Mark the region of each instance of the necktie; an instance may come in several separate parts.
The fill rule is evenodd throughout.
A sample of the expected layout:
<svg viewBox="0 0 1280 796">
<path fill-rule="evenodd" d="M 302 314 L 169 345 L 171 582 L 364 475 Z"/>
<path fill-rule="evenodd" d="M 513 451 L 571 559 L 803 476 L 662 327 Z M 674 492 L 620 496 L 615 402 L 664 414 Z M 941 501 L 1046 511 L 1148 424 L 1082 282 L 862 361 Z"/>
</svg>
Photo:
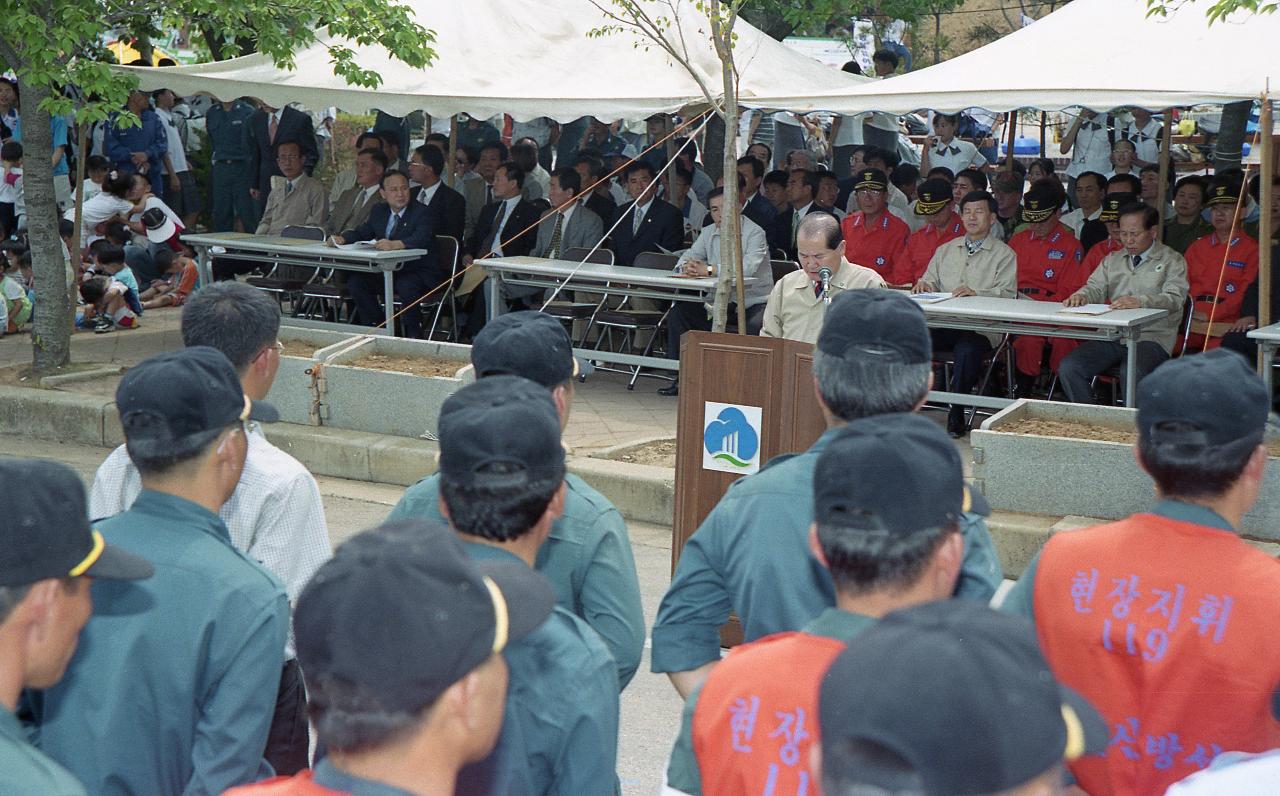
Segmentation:
<svg viewBox="0 0 1280 796">
<path fill-rule="evenodd" d="M 944 146 L 939 148 L 936 152 L 937 155 L 946 155 L 948 152 L 953 155 L 960 155 L 960 148 L 957 146 Z"/>
<path fill-rule="evenodd" d="M 564 213 L 559 211 L 556 215 L 556 220 L 548 249 L 546 255 L 549 258 L 554 259 L 558 257 L 560 253 L 564 220 Z"/>
<path fill-rule="evenodd" d="M 799 211 L 793 209 L 792 214 L 792 219 L 790 241 L 792 249 L 797 245 L 797 236 L 801 218 Z"/>
<path fill-rule="evenodd" d="M 492 185 L 486 185 L 485 204 L 492 203 L 493 199 Z"/>
<path fill-rule="evenodd" d="M 1134 269 L 1137 269 L 1139 267 L 1142 257 L 1141 255 L 1133 255 L 1132 260 Z"/>
<path fill-rule="evenodd" d="M 294 188 L 294 183 L 291 181 L 287 181 L 286 186 L 285 195 L 290 196 Z"/>
<path fill-rule="evenodd" d="M 815 282 L 814 287 L 815 297 L 821 298 L 822 294 L 822 286 L 821 282 Z"/>
<path fill-rule="evenodd" d="M 639 206 L 636 206 L 633 211 L 633 236 L 638 235 L 643 221 L 643 214 L 642 214 Z"/>
<path fill-rule="evenodd" d="M 396 213 L 392 212 L 389 216 L 385 234 L 385 237 L 389 239 L 399 220 L 400 216 Z"/>
<path fill-rule="evenodd" d="M 501 244 L 501 233 L 507 212 L 507 204 L 505 201 L 499 204 L 499 208 L 495 217 L 492 236 L 492 242 L 490 250 L 492 253 L 501 254 L 500 248 Z"/>
<path fill-rule="evenodd" d="M 272 114 L 269 120 L 269 141 L 274 144 L 278 129 L 278 121 L 276 115 Z"/>
</svg>

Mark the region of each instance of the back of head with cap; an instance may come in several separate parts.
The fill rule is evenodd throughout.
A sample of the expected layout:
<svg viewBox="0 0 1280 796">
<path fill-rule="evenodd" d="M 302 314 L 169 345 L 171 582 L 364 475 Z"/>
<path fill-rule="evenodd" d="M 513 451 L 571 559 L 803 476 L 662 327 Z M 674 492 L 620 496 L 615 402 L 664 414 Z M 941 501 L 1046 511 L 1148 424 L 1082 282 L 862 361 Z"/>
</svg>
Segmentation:
<svg viewBox="0 0 1280 796">
<path fill-rule="evenodd" d="M 477 378 L 498 375 L 510 375 L 525 378 L 551 389 L 570 382 L 580 371 L 580 367 L 572 352 L 572 343 L 563 325 L 548 314 L 537 311 L 522 311 L 502 314 L 486 324 L 476 336 L 472 348 L 471 359 Z"/>
<path fill-rule="evenodd" d="M 1259 449 L 1268 423 L 1270 401 L 1264 384 L 1243 357 L 1221 348 L 1167 362 L 1143 379 L 1137 391 L 1139 453 L 1144 468 L 1153 477 L 1162 497 L 1196 500 L 1219 497 L 1236 485 L 1254 457 L 1266 457 Z"/>
<path fill-rule="evenodd" d="M 837 294 L 828 308 L 813 356 L 813 371 L 819 397 L 837 421 L 849 421 L 868 416 L 913 411 L 924 398 L 930 388 L 932 347 L 924 315 L 918 304 L 906 296 L 893 291 L 872 289 L 847 291 Z"/>
<path fill-rule="evenodd" d="M 552 397 L 546 388 L 526 379 L 509 375 L 495 375 L 480 380 L 456 392 L 443 404 L 439 420 L 440 462 L 440 491 L 448 511 L 451 525 L 460 532 L 495 542 L 510 542 L 523 536 L 540 521 L 563 482 L 565 469 L 558 414 Z"/>
<path fill-rule="evenodd" d="M 814 474 L 814 519 L 818 542 L 838 592 L 851 598 L 878 591 L 910 602 L 945 598 L 953 592 L 962 552 L 958 543 L 949 558 L 934 559 L 949 538 L 958 541 L 958 525 L 965 511 L 987 511 L 981 497 L 971 494 L 963 478 L 963 467 L 954 445 L 940 427 L 916 414 L 899 414 L 855 420 L 837 432 L 818 456 Z M 942 564 L 933 580 L 921 581 L 936 559 Z"/>
</svg>

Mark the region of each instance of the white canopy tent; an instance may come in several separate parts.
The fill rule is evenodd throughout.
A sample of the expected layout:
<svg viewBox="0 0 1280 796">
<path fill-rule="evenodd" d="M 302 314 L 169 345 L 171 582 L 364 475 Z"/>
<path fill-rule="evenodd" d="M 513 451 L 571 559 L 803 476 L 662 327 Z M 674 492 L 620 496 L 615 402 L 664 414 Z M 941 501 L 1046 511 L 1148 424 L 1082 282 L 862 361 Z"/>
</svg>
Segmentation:
<svg viewBox="0 0 1280 796">
<path fill-rule="evenodd" d="M 250 94 L 278 107 L 293 101 L 314 108 L 334 106 L 357 112 L 375 107 L 397 116 L 421 110 L 439 118 L 465 112 L 483 119 L 504 112 L 521 121 L 544 116 L 563 122 L 590 115 L 606 118 L 640 118 L 706 102 L 701 90 L 687 70 L 652 43 L 628 32 L 592 37 L 588 33 L 610 22 L 589 0 L 483 0 L 451 3 L 406 0 L 418 22 L 436 33 L 436 59 L 425 69 L 411 68 L 380 47 L 353 46 L 357 63 L 380 74 L 383 82 L 375 91 L 350 85 L 334 74 L 321 32 L 321 42 L 298 52 L 293 70 L 278 69 L 266 56 L 254 55 L 213 63 L 170 68 L 123 67 L 136 73 L 144 90 L 168 87 L 183 95 L 204 91 L 224 99 Z M 795 52 L 739 19 L 735 59 L 740 75 L 741 104 L 758 105 L 766 97 L 768 106 L 809 108 L 796 94 L 842 94 L 866 80 L 834 69 Z M 721 66 L 711 42 L 707 21 L 690 0 L 676 0 L 674 16 L 666 3 L 649 3 L 652 13 L 674 18 L 669 37 L 686 42 L 692 64 L 715 96 L 719 94 Z"/>
<path fill-rule="evenodd" d="M 1269 76 L 1280 71 L 1274 48 L 1280 40 L 1280 14 L 1239 13 L 1210 25 L 1205 14 L 1208 3 L 1182 3 L 1170 10 L 1167 17 L 1147 17 L 1146 0 L 1075 0 L 1034 23 L 981 48 L 918 71 L 857 87 L 840 96 L 806 96 L 807 105 L 850 114 L 870 109 L 901 114 L 920 109 L 954 113 L 974 106 L 997 112 L 1023 109 L 1058 110 L 1077 105 L 1104 111 L 1125 105 L 1152 109 L 1257 99 L 1266 91 Z"/>
</svg>

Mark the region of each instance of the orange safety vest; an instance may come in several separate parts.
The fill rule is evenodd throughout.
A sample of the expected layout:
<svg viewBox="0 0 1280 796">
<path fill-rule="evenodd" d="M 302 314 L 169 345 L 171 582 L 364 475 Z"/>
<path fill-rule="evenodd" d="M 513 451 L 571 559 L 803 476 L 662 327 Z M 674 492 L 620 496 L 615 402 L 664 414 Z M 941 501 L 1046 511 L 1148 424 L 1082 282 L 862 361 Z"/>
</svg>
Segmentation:
<svg viewBox="0 0 1280 796">
<path fill-rule="evenodd" d="M 1272 632 L 1280 607 L 1280 562 L 1245 543 L 1231 532 L 1145 513 L 1114 523 L 1053 536 L 1043 549 L 1035 576 L 1034 610 L 1041 647 L 1058 679 L 1087 697 L 1107 719 L 1112 737 L 1106 755 L 1081 758 L 1070 766 L 1080 786 L 1092 796 L 1163 793 L 1169 785 L 1203 768 L 1221 751 L 1259 752 L 1280 746 L 1280 723 L 1272 713 L 1273 697 L 1280 682 L 1280 635 Z"/>
<path fill-rule="evenodd" d="M 692 741 L 701 776 L 703 796 L 733 796 L 768 793 L 777 796 L 818 796 L 820 783 L 813 780 L 808 766 L 810 746 L 819 742 L 817 709 L 820 684 L 827 670 L 846 644 L 840 640 L 801 632 L 778 633 L 735 648 L 713 668 L 700 693 L 692 720 Z"/>
<path fill-rule="evenodd" d="M 293 776 L 280 776 L 259 782 L 230 789 L 224 792 L 223 796 L 343 796 L 344 792 L 335 790 L 313 783 L 313 771 L 307 770 Z"/>
</svg>

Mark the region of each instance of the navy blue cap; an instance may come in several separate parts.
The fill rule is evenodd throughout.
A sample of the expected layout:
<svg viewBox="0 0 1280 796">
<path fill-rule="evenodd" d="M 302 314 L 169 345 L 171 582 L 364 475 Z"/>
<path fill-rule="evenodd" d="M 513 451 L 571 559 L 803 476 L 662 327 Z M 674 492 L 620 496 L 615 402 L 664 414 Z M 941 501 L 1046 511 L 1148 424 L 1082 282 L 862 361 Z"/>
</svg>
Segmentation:
<svg viewBox="0 0 1280 796">
<path fill-rule="evenodd" d="M 919 304 L 902 292 L 877 289 L 843 291 L 837 294 L 828 306 L 817 342 L 817 349 L 826 355 L 844 358 L 870 358 L 885 364 L 921 364 L 931 362 L 932 344 L 924 314 Z"/>
<path fill-rule="evenodd" d="M 527 379 L 509 375 L 497 375 L 484 378 L 463 388 L 448 398 L 442 406 L 438 424 L 441 472 L 455 482 L 486 488 L 505 488 L 519 486 L 537 479 L 563 477 L 565 456 L 561 441 L 560 419 L 554 402 L 546 388 Z"/>
<path fill-rule="evenodd" d="M 1270 412 L 1270 401 L 1263 381 L 1240 354 L 1222 348 L 1168 361 L 1153 371 L 1139 383 L 1136 398 L 1138 430 L 1142 439 L 1157 444 L 1215 446 L 1246 440 L 1259 444 L 1264 436 Z"/>
<path fill-rule="evenodd" d="M 451 685 L 508 645 L 538 628 L 554 609 L 555 595 L 546 578 L 521 562 L 471 561 L 456 534 L 441 523 L 417 519 L 385 524 L 351 538 L 316 572 L 299 597 L 294 617 L 298 659 L 307 681 L 336 680 L 372 696 L 388 712 L 416 712 L 430 705 Z"/>
<path fill-rule="evenodd" d="M 912 412 L 855 419 L 839 430 L 819 454 L 814 475 L 814 518 L 818 525 L 904 534 L 958 523 L 963 513 L 989 514 L 985 500 L 965 483 L 962 460 L 953 442 L 938 425 Z"/>
<path fill-rule="evenodd" d="M 855 175 L 854 190 L 870 190 L 887 191 L 889 182 L 888 178 L 882 170 L 875 168 L 864 168 Z"/>
<path fill-rule="evenodd" d="M 0 492 L 4 497 L 4 508 L 0 516 L 0 587 L 28 585 L 46 579 L 85 576 L 104 579 L 130 580 L 150 577 L 154 573 L 151 564 L 138 556 L 106 543 L 101 533 L 91 527 L 86 511 L 88 501 L 80 477 L 66 465 L 46 460 L 7 458 L 0 460 Z"/>
<path fill-rule="evenodd" d="M 520 311 L 500 315 L 487 323 L 475 338 L 472 346 L 471 359 L 477 378 L 502 374 L 520 376 L 552 389 L 576 376 L 588 374 L 592 370 L 574 357 L 570 337 L 562 324 L 550 315 L 537 311 Z"/>
<path fill-rule="evenodd" d="M 253 402 L 245 395 L 234 367 L 222 352 L 208 346 L 194 346 L 153 356 L 128 371 L 117 388 L 116 403 L 127 444 L 131 453 L 154 455 L 190 451 L 206 444 L 235 422 L 251 420 L 274 422 L 280 417 L 274 407 L 265 402 Z"/>
<path fill-rule="evenodd" d="M 1082 755 L 1104 753 L 1108 739 L 1107 724 L 1087 700 L 1056 680 L 1038 645 L 1033 626 L 1025 618 L 996 611 L 968 600 L 950 599 L 896 611 L 878 621 L 837 657 L 821 683 L 819 710 L 825 772 L 840 762 L 840 747 L 851 742 L 872 742 L 902 757 L 923 781 L 925 793 L 964 796 L 1006 792 Z M 860 771 L 840 772 L 856 782 Z"/>
<path fill-rule="evenodd" d="M 945 209 L 953 198 L 953 191 L 952 184 L 943 178 L 932 178 L 921 184 L 917 189 L 917 199 L 914 210 L 915 214 L 919 216 L 935 215 Z"/>
</svg>

